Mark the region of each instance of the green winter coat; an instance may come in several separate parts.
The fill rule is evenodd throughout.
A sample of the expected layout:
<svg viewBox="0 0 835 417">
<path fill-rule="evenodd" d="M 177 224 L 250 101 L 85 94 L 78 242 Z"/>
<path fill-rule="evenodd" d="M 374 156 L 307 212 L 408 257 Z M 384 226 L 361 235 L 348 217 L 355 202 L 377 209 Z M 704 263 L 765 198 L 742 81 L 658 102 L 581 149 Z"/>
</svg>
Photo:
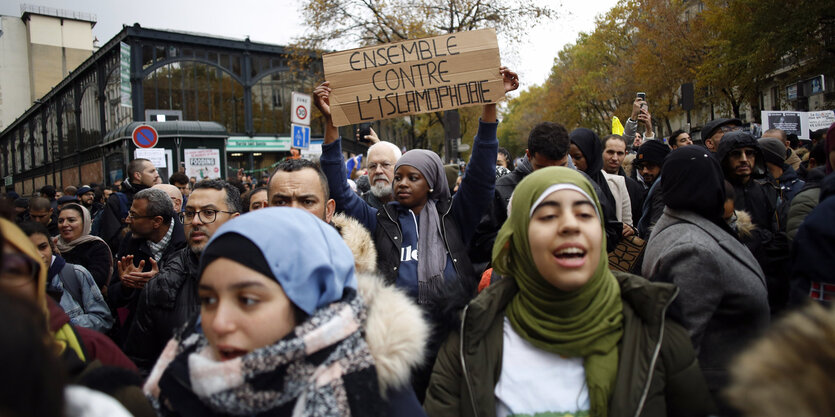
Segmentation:
<svg viewBox="0 0 835 417">
<path fill-rule="evenodd" d="M 821 191 L 820 187 L 808 188 L 800 191 L 792 200 L 788 214 L 787 227 L 787 235 L 792 242 L 799 228 L 809 213 L 818 205 Z"/>
<path fill-rule="evenodd" d="M 713 403 L 702 375 L 688 334 L 681 326 L 665 318 L 666 310 L 677 295 L 678 289 L 671 284 L 650 282 L 638 276 L 613 271 L 621 286 L 624 320 L 623 338 L 619 345 L 619 363 L 615 389 L 610 400 L 609 417 L 634 416 L 706 416 L 714 411 Z M 451 334 L 441 349 L 435 363 L 424 406 L 429 417 L 457 416 L 488 417 L 495 416 L 496 408 L 494 389 L 501 374 L 503 335 L 503 320 L 505 308 L 518 290 L 514 279 L 504 279 L 487 288 L 464 309 L 459 331 Z"/>
</svg>

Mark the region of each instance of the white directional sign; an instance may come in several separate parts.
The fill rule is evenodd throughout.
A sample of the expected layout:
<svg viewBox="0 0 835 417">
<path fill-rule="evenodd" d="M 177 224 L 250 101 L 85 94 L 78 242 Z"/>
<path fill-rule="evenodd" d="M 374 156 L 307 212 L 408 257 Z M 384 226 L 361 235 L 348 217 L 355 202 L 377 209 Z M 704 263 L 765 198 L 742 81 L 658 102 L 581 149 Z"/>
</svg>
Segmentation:
<svg viewBox="0 0 835 417">
<path fill-rule="evenodd" d="M 291 97 L 292 95 L 291 122 L 292 124 L 296 124 L 306 126 L 310 125 L 312 99 L 310 95 L 297 92 L 292 92 Z"/>
</svg>

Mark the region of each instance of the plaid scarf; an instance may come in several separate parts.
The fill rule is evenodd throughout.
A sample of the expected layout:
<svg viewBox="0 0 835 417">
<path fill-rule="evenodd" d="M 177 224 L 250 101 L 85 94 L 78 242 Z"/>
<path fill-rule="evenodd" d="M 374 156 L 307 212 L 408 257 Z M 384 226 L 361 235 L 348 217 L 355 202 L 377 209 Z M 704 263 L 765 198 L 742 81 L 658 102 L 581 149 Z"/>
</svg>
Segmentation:
<svg viewBox="0 0 835 417">
<path fill-rule="evenodd" d="M 256 350 L 235 359 L 219 362 L 212 357 L 208 343 L 203 333 L 193 330 L 184 336 L 177 336 L 169 342 L 147 381 L 144 390 L 161 415 L 214 415 L 339 416 L 380 416 L 385 414 L 385 403 L 380 394 L 374 360 L 362 335 L 366 317 L 366 308 L 361 298 L 353 291 L 346 291 L 347 295 L 341 300 L 318 310 L 290 334 L 274 344 Z"/>
<path fill-rule="evenodd" d="M 150 240 L 147 240 L 147 243 L 155 261 L 159 262 L 164 251 L 168 245 L 171 240 L 173 233 L 174 225 L 174 221 L 172 220 L 167 232 L 163 238 L 158 242 L 154 242 Z"/>
</svg>

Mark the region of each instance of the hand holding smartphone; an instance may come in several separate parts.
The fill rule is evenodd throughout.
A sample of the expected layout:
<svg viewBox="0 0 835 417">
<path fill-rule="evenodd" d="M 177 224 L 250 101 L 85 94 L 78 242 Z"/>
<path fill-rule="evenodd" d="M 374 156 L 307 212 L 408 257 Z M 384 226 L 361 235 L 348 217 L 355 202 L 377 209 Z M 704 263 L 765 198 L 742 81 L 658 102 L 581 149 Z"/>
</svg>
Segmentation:
<svg viewBox="0 0 835 417">
<path fill-rule="evenodd" d="M 646 93 L 644 92 L 639 92 L 635 95 L 642 101 L 641 105 L 641 109 L 644 110 L 648 110 L 648 106 L 646 102 Z"/>
<path fill-rule="evenodd" d="M 357 129 L 357 141 L 367 143 L 372 142 L 364 137 L 371 134 L 371 123 L 361 123 Z"/>
</svg>

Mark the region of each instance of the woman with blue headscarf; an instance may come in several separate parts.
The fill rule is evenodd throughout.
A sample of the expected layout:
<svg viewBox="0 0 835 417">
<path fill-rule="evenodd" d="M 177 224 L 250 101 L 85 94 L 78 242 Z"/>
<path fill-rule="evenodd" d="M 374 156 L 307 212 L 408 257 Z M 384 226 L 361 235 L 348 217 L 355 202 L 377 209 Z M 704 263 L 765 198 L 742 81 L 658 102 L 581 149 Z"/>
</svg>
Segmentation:
<svg viewBox="0 0 835 417">
<path fill-rule="evenodd" d="M 222 226 L 208 244 L 201 257 L 198 293 L 201 304 L 200 316 L 169 342 L 146 383 L 145 391 L 162 415 L 360 415 L 423 414 L 408 384 L 411 368 L 420 362 L 427 330 L 418 308 L 396 290 L 372 283 L 360 284 L 357 276 L 351 252 L 333 227 L 300 209 L 275 207 L 264 209 L 232 220 Z M 419 331 L 403 335 L 405 326 Z M 392 352 L 387 344 L 398 346 L 398 352 Z M 396 314 L 398 323 L 385 319 Z"/>
</svg>

